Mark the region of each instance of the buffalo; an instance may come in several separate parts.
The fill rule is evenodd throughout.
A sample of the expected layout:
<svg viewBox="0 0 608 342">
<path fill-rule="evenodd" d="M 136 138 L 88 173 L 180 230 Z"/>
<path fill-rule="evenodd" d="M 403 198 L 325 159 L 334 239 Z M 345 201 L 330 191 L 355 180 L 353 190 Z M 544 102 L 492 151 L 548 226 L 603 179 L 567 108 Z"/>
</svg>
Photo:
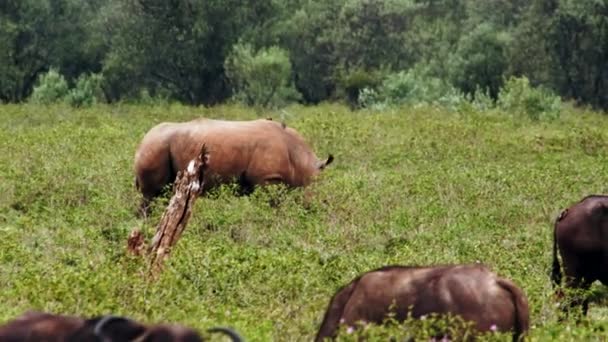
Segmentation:
<svg viewBox="0 0 608 342">
<path fill-rule="evenodd" d="M 473 323 L 473 327 L 479 332 L 498 331 L 512 331 L 514 341 L 520 340 L 529 328 L 529 312 L 527 299 L 524 294 L 512 281 L 498 277 L 485 266 L 480 264 L 425 267 L 389 266 L 368 272 L 358 277 L 342 288 L 332 297 L 315 340 L 319 342 L 327 338 L 335 338 L 339 324 L 343 323 L 354 329 L 357 322 L 381 324 L 392 313 L 397 321 L 403 321 L 409 317 L 416 318 L 432 314 L 443 315 L 449 314 L 460 316 L 463 320 Z"/>
<path fill-rule="evenodd" d="M 164 187 L 175 180 L 178 171 L 185 169 L 190 161 L 199 155 L 203 144 L 209 153 L 208 165 L 204 178 L 203 192 L 219 184 L 237 181 L 243 194 L 250 193 L 256 185 L 282 183 L 292 187 L 307 186 L 317 174 L 333 161 L 331 153 L 326 160 L 319 160 L 309 146 L 296 130 L 281 123 L 266 119 L 247 121 L 226 121 L 201 118 L 189 122 L 173 123 L 169 122 L 158 124 L 147 132 L 139 145 L 135 154 L 134 166 L 136 186 L 143 196 L 140 212 L 146 214 L 150 200 L 159 195 Z"/>
<path fill-rule="evenodd" d="M 74 316 L 57 315 L 43 312 L 28 312 L 0 327 L 0 341 L 7 342 L 45 341 L 50 342 L 90 342 L 104 341 L 109 342 L 127 341 L 168 342 L 191 342 L 204 341 L 199 333 L 191 329 L 177 325 L 145 325 L 127 318 L 115 316 L 104 316 L 87 319 Z M 231 328 L 218 327 L 207 330 L 211 332 L 218 332 L 226 334 L 232 341 L 239 342 L 243 339 Z"/>
<path fill-rule="evenodd" d="M 608 285 L 608 196 L 596 195 L 591 195 L 584 198 L 577 203 L 562 211 L 555 221 L 553 241 L 553 261 L 551 277 L 554 286 L 560 286 L 562 282 L 562 272 L 558 256 L 558 251 L 561 256 L 565 278 L 565 286 L 570 289 L 587 290 L 595 280 L 600 280 L 604 285 Z M 572 308 L 581 306 L 583 315 L 587 315 L 589 300 L 587 295 L 577 293 L 569 304 L 563 307 L 565 312 Z M 561 296 L 561 290 L 557 294 Z"/>
</svg>

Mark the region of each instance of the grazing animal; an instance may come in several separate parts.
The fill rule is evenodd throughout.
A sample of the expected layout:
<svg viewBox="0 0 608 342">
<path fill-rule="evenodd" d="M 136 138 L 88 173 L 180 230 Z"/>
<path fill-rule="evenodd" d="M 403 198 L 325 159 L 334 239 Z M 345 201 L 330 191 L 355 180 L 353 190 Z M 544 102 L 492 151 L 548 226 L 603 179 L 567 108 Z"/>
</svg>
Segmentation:
<svg viewBox="0 0 608 342">
<path fill-rule="evenodd" d="M 558 251 L 561 256 L 566 287 L 572 289 L 587 290 L 595 280 L 600 280 L 604 285 L 608 285 L 608 196 L 592 195 L 584 198 L 577 203 L 566 209 L 559 215 L 554 224 L 552 280 L 555 287 L 561 285 L 562 279 L 562 272 L 558 256 Z M 563 307 L 564 311 L 574 307 L 581 306 L 583 315 L 587 315 L 589 300 L 587 295 L 576 294 L 567 305 Z"/>
<path fill-rule="evenodd" d="M 322 170 L 334 160 L 332 155 L 323 161 L 319 159 L 297 131 L 281 123 L 265 119 L 246 121 L 226 121 L 201 118 L 192 121 L 179 123 L 162 123 L 149 130 L 141 142 L 135 154 L 134 169 L 136 177 L 136 186 L 143 196 L 141 207 L 142 213 L 146 213 L 150 200 L 159 195 L 164 187 L 174 181 L 178 171 L 185 169 L 190 161 L 200 153 L 203 143 L 209 152 L 209 159 L 202 192 L 220 184 L 237 180 L 242 192 L 246 194 L 253 191 L 254 186 L 275 183 L 283 183 L 292 187 L 306 186 Z"/>
<path fill-rule="evenodd" d="M 66 316 L 40 312 L 28 312 L 0 327 L 0 341 L 7 342 L 32 342 L 36 341 L 57 342 L 63 341 L 68 342 L 94 342 L 101 341 L 108 342 L 129 341 L 152 342 L 194 342 L 203 341 L 202 337 L 194 330 L 177 325 L 153 325 L 147 326 L 127 318 L 115 316 L 106 316 L 87 319 L 71 316 Z M 209 332 L 221 332 L 230 337 L 232 341 L 238 342 L 243 340 L 233 329 L 220 327 L 208 329 Z"/>
<path fill-rule="evenodd" d="M 480 264 L 427 267 L 388 266 L 361 275 L 342 288 L 332 297 L 315 340 L 319 342 L 327 338 L 335 338 L 340 322 L 355 329 L 355 323 L 359 321 L 381 324 L 387 317 L 389 313 L 394 312 L 396 320 L 403 321 L 408 317 L 419 318 L 424 315 L 433 314 L 448 314 L 459 315 L 463 320 L 473 322 L 476 329 L 481 332 L 494 331 L 513 331 L 513 341 L 518 341 L 529 328 L 529 312 L 527 299 L 522 291 L 510 280 L 499 278 L 485 266 Z"/>
</svg>

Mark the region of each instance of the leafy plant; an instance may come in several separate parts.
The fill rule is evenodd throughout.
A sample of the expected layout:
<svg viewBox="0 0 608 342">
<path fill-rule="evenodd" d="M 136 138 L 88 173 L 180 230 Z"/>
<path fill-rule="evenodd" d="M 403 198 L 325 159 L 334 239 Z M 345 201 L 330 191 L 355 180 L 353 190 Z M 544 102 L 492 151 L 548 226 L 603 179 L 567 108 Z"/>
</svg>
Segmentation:
<svg viewBox="0 0 608 342">
<path fill-rule="evenodd" d="M 235 99 L 250 105 L 258 105 L 264 107 L 276 107 L 283 106 L 288 102 L 298 99 L 299 95 L 293 86 L 291 78 L 292 69 L 287 51 L 278 47 L 274 46 L 254 52 L 252 46 L 247 44 L 236 44 L 233 48 L 232 52 L 227 58 L 225 64 L 226 73 L 231 83 Z"/>
<path fill-rule="evenodd" d="M 38 84 L 34 87 L 33 92 L 30 98 L 30 102 L 41 104 L 49 104 L 63 101 L 68 93 L 68 85 L 65 79 L 56 68 L 52 68 L 46 73 L 42 74 L 39 78 Z"/>
<path fill-rule="evenodd" d="M 379 71 L 373 70 L 367 70 L 361 67 L 350 70 L 340 70 L 339 83 L 340 87 L 345 94 L 346 100 L 351 107 L 356 107 L 361 104 L 359 100 L 361 93 L 364 89 L 373 90 L 382 83 L 382 78 Z"/>
<path fill-rule="evenodd" d="M 68 92 L 66 99 L 69 104 L 75 107 L 90 106 L 100 101 L 103 97 L 103 93 L 101 86 L 104 77 L 100 74 L 90 74 L 88 75 L 81 75 L 78 79 L 74 87 Z"/>
<path fill-rule="evenodd" d="M 473 94 L 477 88 L 485 89 L 492 98 L 496 98 L 503 81 L 503 75 L 507 67 L 506 49 L 509 39 L 508 35 L 489 24 L 483 23 L 476 27 L 467 34 L 462 36 L 457 45 L 456 51 L 450 55 L 448 72 L 450 82 L 467 94 Z"/>
<path fill-rule="evenodd" d="M 456 109 L 460 103 L 466 101 L 466 97 L 454 87 L 442 80 L 436 77 L 430 76 L 424 66 L 419 65 L 406 71 L 402 71 L 388 75 L 377 89 L 378 90 L 369 89 L 362 92 L 359 100 L 362 106 L 379 108 L 390 106 L 412 105 L 425 103 L 438 105 L 451 109 Z"/>
<path fill-rule="evenodd" d="M 539 120 L 543 118 L 551 119 L 555 119 L 560 116 L 561 108 L 561 98 L 544 88 L 540 87 L 536 88 L 531 86 L 527 77 L 510 77 L 505 83 L 499 92 L 497 104 L 500 109 L 516 114 L 521 114 L 533 120 Z"/>
</svg>

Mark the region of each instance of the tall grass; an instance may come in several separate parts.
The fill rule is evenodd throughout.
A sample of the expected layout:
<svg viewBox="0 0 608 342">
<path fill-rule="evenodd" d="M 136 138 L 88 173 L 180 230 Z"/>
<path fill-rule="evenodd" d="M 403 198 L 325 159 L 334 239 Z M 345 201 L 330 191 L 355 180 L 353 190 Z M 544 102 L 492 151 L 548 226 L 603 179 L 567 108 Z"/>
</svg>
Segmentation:
<svg viewBox="0 0 608 342">
<path fill-rule="evenodd" d="M 557 120 L 536 122 L 502 113 L 452 113 L 428 106 L 381 112 L 351 112 L 343 106 L 291 107 L 282 112 L 258 112 L 238 107 L 193 108 L 176 105 L 140 106 L 117 105 L 75 109 L 66 106 L 4 105 L 0 111 L 0 323 L 30 309 L 82 315 L 110 313 L 126 315 L 148 322 L 164 321 L 177 322 L 200 329 L 219 324 L 235 326 L 248 340 L 310 341 L 317 330 L 328 301 L 336 289 L 360 273 L 387 264 L 429 264 L 485 262 L 503 277 L 511 278 L 524 289 L 531 304 L 532 340 L 600 340 L 606 336 L 608 310 L 605 301 L 592 304 L 587 320 L 558 323 L 548 275 L 551 256 L 552 222 L 560 210 L 590 193 L 607 193 L 608 119 L 596 113 L 565 111 Z M 258 190 L 248 197 L 235 197 L 227 187 L 197 201 L 193 217 L 158 282 L 149 284 L 142 278 L 146 263 L 125 254 L 126 238 L 130 230 L 143 224 L 133 216 L 139 199 L 133 183 L 132 159 L 138 142 L 149 128 L 162 121 L 182 121 L 201 116 L 231 119 L 250 119 L 270 116 L 283 118 L 309 140 L 320 157 L 332 152 L 337 158 L 310 189 L 311 195 L 278 187 Z M 163 207 L 159 200 L 153 218 L 143 228 L 150 237 Z"/>
</svg>

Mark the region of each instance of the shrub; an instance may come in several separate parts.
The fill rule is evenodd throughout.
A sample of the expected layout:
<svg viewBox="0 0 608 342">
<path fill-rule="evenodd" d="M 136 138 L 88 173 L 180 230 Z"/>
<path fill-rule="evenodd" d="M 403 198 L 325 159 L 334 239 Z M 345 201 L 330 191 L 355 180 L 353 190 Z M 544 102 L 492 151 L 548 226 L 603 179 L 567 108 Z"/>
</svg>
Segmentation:
<svg viewBox="0 0 608 342">
<path fill-rule="evenodd" d="M 143 88 L 139 90 L 139 91 L 134 103 L 145 105 L 157 106 L 164 105 L 171 103 L 170 93 L 161 89 L 154 92 L 151 92 L 148 88 Z"/>
<path fill-rule="evenodd" d="M 462 113 L 472 112 L 471 111 L 479 113 L 487 113 L 492 110 L 496 108 L 496 102 L 491 96 L 488 89 L 482 89 L 478 86 L 475 91 L 471 94 L 465 94 L 466 101 L 461 102 L 458 107 L 458 111 Z"/>
<path fill-rule="evenodd" d="M 454 110 L 462 103 L 466 101 L 466 97 L 459 91 L 450 84 L 437 77 L 430 76 L 424 66 L 419 65 L 406 71 L 402 71 L 388 75 L 377 90 L 366 90 L 361 92 L 359 99 L 361 106 L 379 108 L 390 106 L 410 105 L 424 103 L 438 105 Z"/>
<path fill-rule="evenodd" d="M 47 73 L 41 75 L 38 80 L 38 84 L 34 87 L 33 92 L 30 98 L 31 102 L 39 104 L 49 104 L 63 101 L 68 93 L 68 85 L 64 77 L 55 68 L 51 68 Z"/>
<path fill-rule="evenodd" d="M 234 98 L 249 105 L 257 105 L 265 107 L 276 107 L 284 105 L 290 101 L 299 100 L 299 94 L 295 89 L 291 80 L 292 68 L 287 51 L 275 46 L 254 53 L 252 45 L 239 43 L 234 46 L 232 51 L 225 61 L 226 74 L 232 86 Z"/>
<path fill-rule="evenodd" d="M 103 80 L 103 76 L 99 74 L 90 74 L 86 75 L 82 74 L 77 80 L 75 87 L 70 90 L 66 98 L 68 103 L 73 106 L 76 107 L 90 106 L 97 103 L 99 100 L 103 98 L 103 93 L 101 88 L 101 84 Z"/>
<path fill-rule="evenodd" d="M 499 108 L 505 111 L 513 113 L 523 114 L 533 120 L 538 120 L 543 118 L 554 119 L 559 117 L 561 109 L 561 98 L 545 88 L 536 88 L 531 86 L 527 78 L 524 76 L 522 77 L 510 77 L 501 89 L 498 95 L 498 99 L 497 103 Z"/>
<path fill-rule="evenodd" d="M 475 91 L 472 96 L 471 103 L 476 110 L 482 112 L 490 110 L 496 108 L 496 103 L 490 94 L 490 90 L 484 90 L 478 87 L 477 87 Z"/>
<path fill-rule="evenodd" d="M 401 322 L 396 319 L 394 312 L 384 320 L 382 325 L 358 323 L 358 329 L 348 328 L 344 325 L 340 325 L 338 337 L 340 341 L 349 341 L 372 340 L 382 341 L 393 340 L 403 340 L 407 341 L 414 340 L 438 341 L 453 340 L 458 341 L 469 340 L 475 337 L 482 337 L 482 334 L 474 330 L 472 322 L 465 321 L 462 317 L 455 315 L 441 315 L 433 313 L 422 317 L 418 319 L 410 317 Z"/>
<path fill-rule="evenodd" d="M 372 70 L 368 70 L 361 68 L 355 68 L 348 70 L 341 69 L 338 72 L 338 81 L 341 93 L 342 92 L 351 108 L 361 106 L 360 97 L 365 90 L 368 93 L 376 89 L 382 82 L 382 78 L 379 71 Z"/>
<path fill-rule="evenodd" d="M 467 94 L 473 94 L 477 88 L 485 89 L 490 96 L 495 99 L 502 84 L 503 80 L 503 75 L 507 67 L 506 48 L 510 38 L 507 34 L 499 31 L 490 24 L 481 24 L 467 34 L 462 37 L 455 52 L 451 55 L 448 62 L 449 76 L 451 83 Z"/>
</svg>

